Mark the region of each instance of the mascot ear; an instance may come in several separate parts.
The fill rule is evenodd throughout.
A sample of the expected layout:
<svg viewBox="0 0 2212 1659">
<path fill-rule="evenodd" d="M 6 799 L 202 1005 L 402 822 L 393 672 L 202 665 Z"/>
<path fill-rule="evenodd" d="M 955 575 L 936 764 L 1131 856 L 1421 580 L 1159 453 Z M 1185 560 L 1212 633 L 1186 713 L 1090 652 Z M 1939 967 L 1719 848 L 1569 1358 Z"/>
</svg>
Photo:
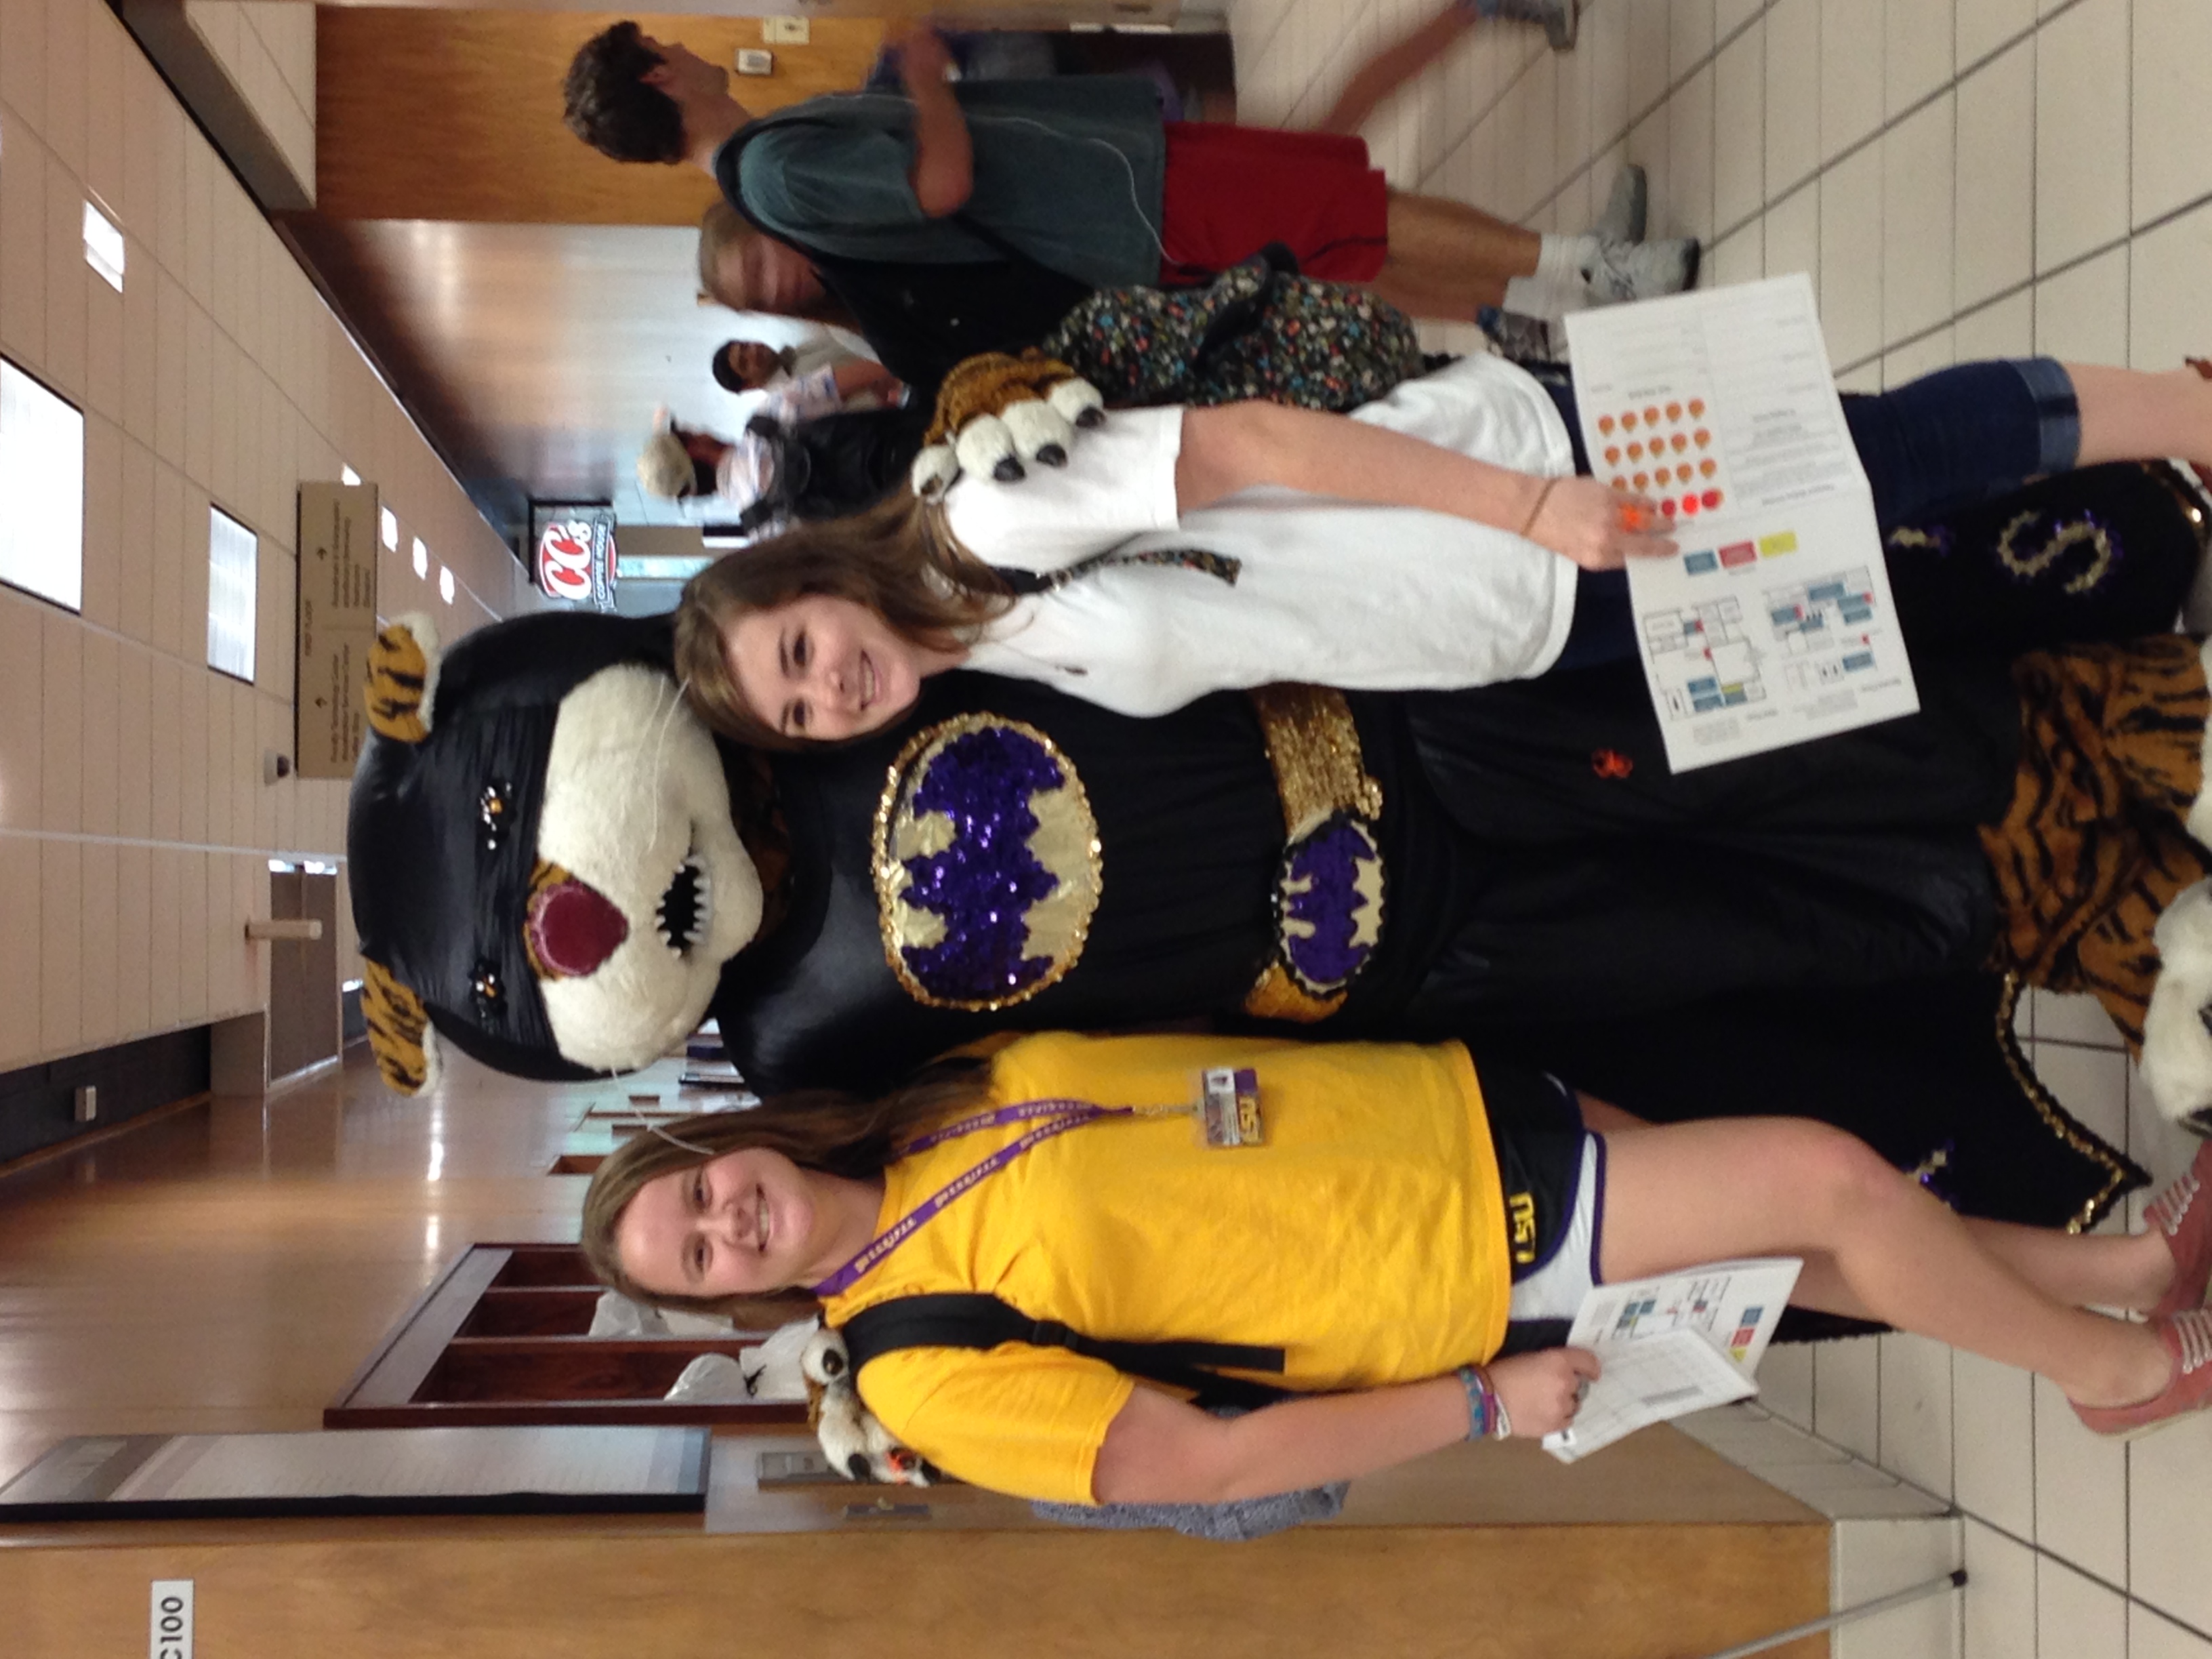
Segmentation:
<svg viewBox="0 0 2212 1659">
<path fill-rule="evenodd" d="M 368 721 L 373 730 L 386 739 L 408 744 L 422 743 L 430 729 L 440 659 L 439 642 L 434 625 L 427 616 L 414 614 L 396 618 L 380 630 L 370 650 L 366 693 Z"/>
<path fill-rule="evenodd" d="M 439 1083 L 441 1069 L 437 1032 L 430 1026 L 427 1008 L 419 996 L 380 963 L 364 958 L 363 1012 L 371 1049 L 384 1082 L 392 1091 L 409 1096 L 421 1094 Z"/>
</svg>

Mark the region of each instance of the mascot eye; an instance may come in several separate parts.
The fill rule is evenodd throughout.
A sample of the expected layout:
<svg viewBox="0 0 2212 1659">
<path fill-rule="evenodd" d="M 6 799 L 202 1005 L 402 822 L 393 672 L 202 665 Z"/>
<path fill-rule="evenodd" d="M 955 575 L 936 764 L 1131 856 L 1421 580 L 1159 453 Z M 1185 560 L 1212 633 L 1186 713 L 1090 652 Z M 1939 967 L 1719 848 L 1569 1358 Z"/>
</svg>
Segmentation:
<svg viewBox="0 0 2212 1659">
<path fill-rule="evenodd" d="M 511 817 L 512 785 L 503 782 L 495 782 L 485 785 L 479 800 L 479 818 L 484 852 L 496 852 L 500 848 L 504 832 Z"/>
<path fill-rule="evenodd" d="M 503 1011 L 503 985 L 497 968 L 488 960 L 477 963 L 471 976 L 471 992 L 478 1019 L 484 1024 L 493 1024 Z"/>
</svg>

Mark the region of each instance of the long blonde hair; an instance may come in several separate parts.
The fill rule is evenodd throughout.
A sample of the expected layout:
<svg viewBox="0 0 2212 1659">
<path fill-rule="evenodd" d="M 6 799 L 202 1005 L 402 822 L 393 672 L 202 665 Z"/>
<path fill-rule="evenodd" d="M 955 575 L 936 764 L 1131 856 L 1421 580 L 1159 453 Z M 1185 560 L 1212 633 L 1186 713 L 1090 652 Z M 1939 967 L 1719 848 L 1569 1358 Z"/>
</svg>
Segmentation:
<svg viewBox="0 0 2212 1659">
<path fill-rule="evenodd" d="M 635 1282 L 620 1262 L 617 1233 L 622 1217 L 644 1185 L 672 1171 L 689 1170 L 733 1151 L 763 1149 L 780 1153 L 804 1169 L 855 1180 L 877 1177 L 895 1159 L 897 1149 L 914 1136 L 981 1102 L 990 1087 L 988 1061 L 963 1058 L 936 1062 L 900 1089 L 872 1100 L 827 1090 L 795 1091 L 770 1098 L 750 1109 L 681 1119 L 659 1133 L 636 1135 L 608 1157 L 592 1176 L 582 1207 L 580 1245 L 587 1264 L 599 1280 L 634 1300 L 665 1308 L 729 1315 L 747 1328 L 769 1328 L 805 1316 L 816 1304 L 805 1291 L 750 1297 L 702 1297 L 649 1291 Z"/>
<path fill-rule="evenodd" d="M 711 728 L 735 740 L 764 749 L 793 750 L 809 744 L 785 734 L 750 708 L 729 670 L 722 646 L 726 627 L 744 616 L 813 594 L 846 599 L 872 611 L 901 637 L 927 650 L 957 650 L 977 628 L 1006 611 L 1012 596 L 1004 580 L 962 549 L 944 526 L 942 511 L 902 489 L 878 506 L 842 519 L 807 522 L 718 559 L 687 583 L 674 619 L 676 672 L 690 703 Z"/>
</svg>

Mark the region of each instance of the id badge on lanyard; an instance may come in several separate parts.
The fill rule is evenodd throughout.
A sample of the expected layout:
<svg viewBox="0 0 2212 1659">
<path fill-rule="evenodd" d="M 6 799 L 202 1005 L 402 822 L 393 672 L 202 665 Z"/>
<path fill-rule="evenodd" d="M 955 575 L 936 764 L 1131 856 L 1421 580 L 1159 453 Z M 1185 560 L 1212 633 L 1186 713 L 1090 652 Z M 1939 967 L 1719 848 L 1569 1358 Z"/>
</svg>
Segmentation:
<svg viewBox="0 0 2212 1659">
<path fill-rule="evenodd" d="M 1026 1122 L 1035 1125 L 930 1196 L 872 1241 L 834 1273 L 813 1287 L 814 1294 L 824 1299 L 844 1292 L 945 1206 L 1043 1141 L 1102 1119 L 1189 1115 L 1195 1117 L 1205 1147 L 1227 1149 L 1265 1145 L 1256 1075 L 1253 1068 L 1218 1067 L 1202 1072 L 1198 1103 L 1182 1107 L 1109 1108 L 1074 1098 L 1031 1100 L 971 1115 L 923 1134 L 901 1149 L 902 1157 L 994 1127 Z"/>
<path fill-rule="evenodd" d="M 1201 1073 L 1200 1102 L 1197 1113 L 1202 1141 L 1206 1147 L 1224 1149 L 1265 1145 L 1256 1073 L 1253 1068 L 1218 1067 Z"/>
</svg>

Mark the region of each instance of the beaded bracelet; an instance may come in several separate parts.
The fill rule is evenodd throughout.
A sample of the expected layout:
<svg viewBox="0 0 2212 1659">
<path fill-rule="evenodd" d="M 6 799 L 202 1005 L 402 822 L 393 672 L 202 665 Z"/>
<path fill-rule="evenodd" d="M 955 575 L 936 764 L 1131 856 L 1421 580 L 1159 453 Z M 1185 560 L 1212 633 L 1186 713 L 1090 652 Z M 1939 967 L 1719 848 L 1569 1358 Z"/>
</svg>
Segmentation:
<svg viewBox="0 0 2212 1659">
<path fill-rule="evenodd" d="M 1470 1441 L 1488 1438 L 1491 1408 L 1494 1399 L 1478 1369 L 1472 1365 L 1462 1365 L 1455 1372 L 1466 1394 L 1469 1413 L 1469 1425 L 1466 1438 Z"/>
<path fill-rule="evenodd" d="M 1470 1440 L 1493 1439 L 1503 1440 L 1511 1436 L 1510 1420 L 1502 1400 L 1491 1382 L 1487 1370 L 1484 1366 L 1472 1364 L 1461 1366 L 1455 1372 L 1468 1399 L 1470 1424 L 1467 1438 Z"/>
</svg>

